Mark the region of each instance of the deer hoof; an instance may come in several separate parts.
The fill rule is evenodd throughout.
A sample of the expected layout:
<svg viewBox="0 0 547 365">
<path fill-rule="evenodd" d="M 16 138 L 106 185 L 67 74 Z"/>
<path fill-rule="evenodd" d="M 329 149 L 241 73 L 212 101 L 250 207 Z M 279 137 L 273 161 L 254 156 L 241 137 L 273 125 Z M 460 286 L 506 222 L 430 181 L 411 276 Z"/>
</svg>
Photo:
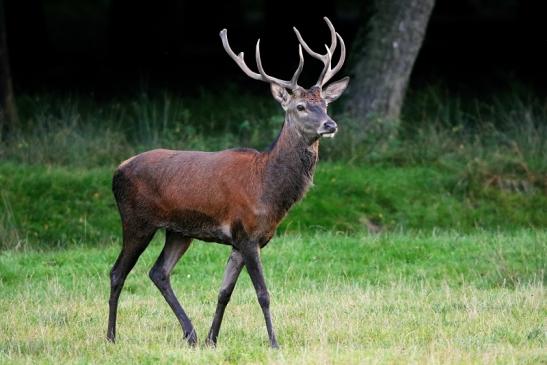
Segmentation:
<svg viewBox="0 0 547 365">
<path fill-rule="evenodd" d="M 194 331 L 196 330 L 192 330 L 190 333 L 186 333 L 184 337 L 187 341 L 189 345 L 193 347 L 196 346 L 198 341 L 196 332 Z"/>
<path fill-rule="evenodd" d="M 208 337 L 205 342 L 206 346 L 212 348 L 216 348 L 217 343 L 216 342 L 216 341 Z"/>
</svg>

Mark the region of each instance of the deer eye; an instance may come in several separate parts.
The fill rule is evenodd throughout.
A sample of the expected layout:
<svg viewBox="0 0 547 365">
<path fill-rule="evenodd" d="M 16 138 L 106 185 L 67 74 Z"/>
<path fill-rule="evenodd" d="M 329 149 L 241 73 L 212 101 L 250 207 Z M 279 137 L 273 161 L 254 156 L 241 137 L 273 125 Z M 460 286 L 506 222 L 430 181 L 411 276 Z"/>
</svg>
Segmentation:
<svg viewBox="0 0 547 365">
<path fill-rule="evenodd" d="M 297 110 L 299 111 L 303 111 L 305 110 L 305 106 L 301 104 L 297 105 Z"/>
</svg>

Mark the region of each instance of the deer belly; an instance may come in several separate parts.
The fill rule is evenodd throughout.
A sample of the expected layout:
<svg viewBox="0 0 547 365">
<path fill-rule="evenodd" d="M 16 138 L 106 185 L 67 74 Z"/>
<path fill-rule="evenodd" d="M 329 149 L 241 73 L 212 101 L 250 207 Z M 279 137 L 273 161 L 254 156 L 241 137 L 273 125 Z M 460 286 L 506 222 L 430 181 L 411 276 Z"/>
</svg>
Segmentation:
<svg viewBox="0 0 547 365">
<path fill-rule="evenodd" d="M 257 242 L 261 247 L 265 246 L 272 237 L 275 231 L 277 224 L 252 214 L 244 214 L 232 220 L 222 220 L 215 217 L 199 211 L 187 209 L 180 209 L 173 213 L 167 223 L 162 224 L 166 228 L 180 233 L 185 236 L 194 238 L 205 241 L 221 243 L 236 247 L 243 242 Z"/>
<path fill-rule="evenodd" d="M 205 241 L 221 243 L 231 245 L 232 241 L 231 233 L 229 224 L 223 224 L 213 217 L 201 212 L 193 210 L 179 210 L 170 217 L 169 221 L 165 224 L 165 228 L 181 233 L 185 236 L 194 238 Z"/>
</svg>

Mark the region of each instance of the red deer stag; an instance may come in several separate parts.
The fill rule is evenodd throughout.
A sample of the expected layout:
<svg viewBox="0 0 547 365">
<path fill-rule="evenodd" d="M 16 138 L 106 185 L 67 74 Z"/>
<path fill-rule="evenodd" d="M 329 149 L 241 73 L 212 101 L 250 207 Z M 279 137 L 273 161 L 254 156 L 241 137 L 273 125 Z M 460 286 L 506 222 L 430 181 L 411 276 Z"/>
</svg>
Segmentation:
<svg viewBox="0 0 547 365">
<path fill-rule="evenodd" d="M 107 338 L 114 343 L 118 299 L 127 276 L 157 230 L 163 228 L 166 232 L 165 246 L 149 275 L 175 314 L 182 327 L 185 339 L 193 346 L 198 340 L 193 325 L 174 294 L 170 282 L 171 271 L 181 256 L 185 253 L 193 239 L 216 242 L 233 246 L 227 263 L 214 317 L 207 339 L 208 345 L 216 344 L 224 312 L 243 266 L 246 266 L 256 292 L 265 320 L 270 343 L 276 349 L 278 345 L 270 316 L 270 300 L 264 277 L 259 252 L 272 238 L 279 223 L 293 204 L 302 198 L 312 180 L 317 159 L 320 136 L 334 136 L 338 125 L 327 115 L 327 105 L 339 97 L 345 89 L 349 81 L 347 77 L 322 88 L 342 66 L 345 58 L 345 44 L 329 20 L 324 18 L 331 32 L 331 44 L 322 55 L 310 49 L 295 27 L 294 30 L 299 42 L 299 65 L 291 80 L 286 81 L 270 76 L 264 71 L 260 57 L 259 40 L 256 45 L 256 61 L 259 73 L 254 72 L 245 64 L 243 52 L 237 56 L 229 46 L 226 29 L 219 32 L 224 48 L 245 74 L 254 79 L 269 83 L 273 96 L 281 105 L 285 112 L 285 121 L 277 139 L 267 151 L 261 152 L 249 149 L 233 149 L 217 152 L 179 151 L 160 149 L 139 154 L 122 163 L 115 172 L 113 179 L 113 191 L 121 217 L 123 232 L 123 247 L 112 269 Z M 323 61 L 324 67 L 316 84 L 307 90 L 297 84 L 304 62 L 302 47 L 313 57 Z M 330 64 L 338 41 L 341 47 L 340 58 L 335 67 Z"/>
</svg>

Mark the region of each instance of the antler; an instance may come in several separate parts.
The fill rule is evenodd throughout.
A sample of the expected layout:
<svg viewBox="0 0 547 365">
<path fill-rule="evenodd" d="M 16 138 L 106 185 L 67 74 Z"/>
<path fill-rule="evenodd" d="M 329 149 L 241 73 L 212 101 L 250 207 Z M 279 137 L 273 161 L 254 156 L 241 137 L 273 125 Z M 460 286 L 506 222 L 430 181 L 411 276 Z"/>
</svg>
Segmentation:
<svg viewBox="0 0 547 365">
<path fill-rule="evenodd" d="M 324 64 L 324 68 L 320 75 L 316 85 L 321 87 L 329 81 L 341 68 L 345 60 L 346 50 L 344 42 L 341 36 L 335 31 L 334 27 L 328 18 L 324 16 L 324 19 L 330 29 L 331 35 L 331 44 L 330 48 L 326 45 L 325 45 L 327 53 L 323 55 L 315 52 L 311 49 L 303 39 L 296 27 L 293 27 L 300 44 L 302 45 L 308 54 L 317 59 L 321 60 Z M 331 67 L 332 56 L 337 46 L 337 38 L 340 42 L 341 48 L 341 53 L 340 58 L 333 70 Z"/>
<path fill-rule="evenodd" d="M 293 90 L 298 88 L 297 81 L 303 69 L 304 59 L 301 45 L 299 45 L 299 65 L 290 81 L 283 80 L 267 75 L 263 68 L 260 56 L 260 39 L 257 40 L 255 53 L 256 61 L 259 73 L 252 71 L 246 64 L 244 60 L 244 53 L 240 52 L 238 56 L 233 52 L 229 44 L 227 36 L 227 29 L 223 29 L 220 34 L 224 48 L 228 54 L 237 64 L 242 70 L 246 74 L 253 79 L 277 84 L 286 88 Z"/>
</svg>

